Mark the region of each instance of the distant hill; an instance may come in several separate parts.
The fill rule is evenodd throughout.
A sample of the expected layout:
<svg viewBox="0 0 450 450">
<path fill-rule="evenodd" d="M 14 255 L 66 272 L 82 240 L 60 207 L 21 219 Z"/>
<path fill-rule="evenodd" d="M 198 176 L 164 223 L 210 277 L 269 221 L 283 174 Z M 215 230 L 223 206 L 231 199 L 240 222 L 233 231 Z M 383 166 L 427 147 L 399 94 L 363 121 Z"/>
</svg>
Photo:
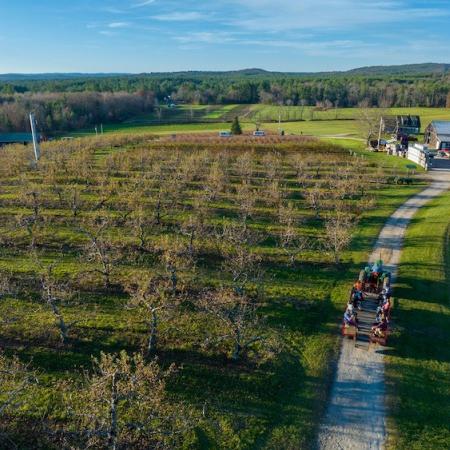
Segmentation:
<svg viewBox="0 0 450 450">
<path fill-rule="evenodd" d="M 372 66 L 353 69 L 344 73 L 352 74 L 371 75 L 405 75 L 428 74 L 439 74 L 450 73 L 450 64 L 438 63 L 424 63 L 422 64 L 396 65 L 392 66 Z"/>
<path fill-rule="evenodd" d="M 168 72 L 157 72 L 136 74 L 126 73 L 52 73 L 30 74 L 0 74 L 0 82 L 41 81 L 87 79 L 95 79 L 125 77 L 137 77 L 137 76 L 158 78 L 211 77 L 261 77 L 286 76 L 290 77 L 295 76 L 328 76 L 351 75 L 370 76 L 421 75 L 444 74 L 450 73 L 450 64 L 440 63 L 424 63 L 422 64 L 394 65 L 395 66 L 372 66 L 357 68 L 346 71 L 314 72 L 282 72 L 268 71 L 258 68 L 254 68 L 231 71 L 190 71 Z"/>
<path fill-rule="evenodd" d="M 125 76 L 130 74 L 120 73 L 53 73 L 44 73 L 30 74 L 10 73 L 8 74 L 0 74 L 0 81 L 40 81 L 63 80 L 68 80 L 84 78 L 108 78 L 112 77 Z"/>
<path fill-rule="evenodd" d="M 194 77 L 217 76 L 258 76 L 269 75 L 267 76 L 282 74 L 278 72 L 272 72 L 255 68 L 232 71 L 189 71 L 167 72 L 155 72 L 135 74 L 129 73 L 48 73 L 26 74 L 14 73 L 0 74 L 0 82 L 39 81 L 66 80 L 103 78 L 144 76 L 157 78 Z"/>
</svg>

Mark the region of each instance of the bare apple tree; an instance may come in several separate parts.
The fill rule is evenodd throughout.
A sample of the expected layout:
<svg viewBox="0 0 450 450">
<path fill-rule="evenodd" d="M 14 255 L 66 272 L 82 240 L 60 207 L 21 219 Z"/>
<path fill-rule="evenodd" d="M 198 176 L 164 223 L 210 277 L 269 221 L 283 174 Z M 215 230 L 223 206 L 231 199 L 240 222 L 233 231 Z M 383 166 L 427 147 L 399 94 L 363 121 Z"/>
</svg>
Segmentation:
<svg viewBox="0 0 450 450">
<path fill-rule="evenodd" d="M 55 322 L 57 326 L 62 344 L 68 343 L 69 335 L 69 331 L 73 323 L 69 324 L 65 321 L 59 305 L 65 300 L 69 299 L 73 294 L 68 284 L 58 279 L 55 275 L 55 269 L 57 266 L 58 260 L 46 265 L 35 256 L 34 259 L 39 271 L 39 281 L 41 292 L 41 296 L 43 301 L 50 309 L 55 319 Z"/>
<path fill-rule="evenodd" d="M 310 188 L 306 192 L 306 201 L 311 208 L 314 212 L 316 220 L 320 218 L 321 211 L 323 207 L 324 191 L 316 184 Z"/>
<path fill-rule="evenodd" d="M 137 239 L 138 245 L 140 252 L 146 252 L 150 251 L 150 237 L 152 233 L 155 223 L 152 217 L 148 215 L 147 211 L 144 209 L 143 205 L 137 205 L 131 213 L 128 219 L 128 223 L 131 229 L 133 236 Z"/>
<path fill-rule="evenodd" d="M 234 361 L 238 361 L 242 355 L 259 342 L 262 342 L 266 337 L 261 326 L 259 317 L 257 313 L 258 305 L 248 297 L 236 294 L 234 290 L 223 288 L 216 291 L 211 291 L 204 294 L 200 301 L 202 309 L 219 321 L 218 335 L 215 339 L 221 342 L 225 341 L 230 343 L 231 351 L 231 357 Z"/>
<path fill-rule="evenodd" d="M 193 202 L 193 207 L 191 212 L 187 218 L 180 224 L 180 230 L 182 234 L 188 238 L 188 251 L 191 258 L 194 258 L 196 251 L 196 242 L 200 242 L 204 238 L 208 231 L 207 222 L 209 211 L 203 202 L 197 197 Z"/>
<path fill-rule="evenodd" d="M 101 448 L 111 450 L 122 448 L 145 448 L 170 449 L 178 446 L 188 423 L 183 416 L 182 407 L 175 408 L 167 398 L 165 385 L 167 380 L 175 371 L 175 367 L 171 366 L 166 370 L 162 370 L 156 360 L 147 363 L 141 354 L 129 356 L 123 351 L 118 355 L 101 354 L 99 358 L 93 358 L 94 373 L 85 375 L 85 387 L 78 396 L 72 395 L 72 406 L 76 424 L 74 428 L 66 430 L 67 437 L 83 448 Z"/>
<path fill-rule="evenodd" d="M 8 273 L 0 272 L 0 305 L 6 297 L 11 295 L 15 295 L 16 291 L 16 287 L 14 282 L 12 280 L 12 276 Z M 17 319 L 16 314 L 13 308 L 9 307 L 5 307 L 1 304 L 0 321 L 0 325 L 6 325 L 15 322 Z"/>
<path fill-rule="evenodd" d="M 68 189 L 67 195 L 70 208 L 72 212 L 72 216 L 76 219 L 82 210 L 84 203 L 81 196 L 82 190 L 82 186 L 76 184 L 72 184 Z"/>
<path fill-rule="evenodd" d="M 235 171 L 241 180 L 246 183 L 250 183 L 254 172 L 255 159 L 255 155 L 250 152 L 246 152 L 240 154 L 236 159 L 234 166 Z"/>
<path fill-rule="evenodd" d="M 225 261 L 222 265 L 223 270 L 231 276 L 231 282 L 235 292 L 239 295 L 244 295 L 249 289 L 253 287 L 262 292 L 264 285 L 264 272 L 261 265 L 262 260 L 260 256 L 243 246 L 239 246 L 234 248 L 224 250 Z"/>
<path fill-rule="evenodd" d="M 112 277 L 117 265 L 122 258 L 122 251 L 109 235 L 109 220 L 106 218 L 98 217 L 90 222 L 86 222 L 83 226 L 81 230 L 88 240 L 83 255 L 87 262 L 92 263 L 96 266 L 92 271 L 101 275 L 106 289 L 112 288 Z"/>
<path fill-rule="evenodd" d="M 254 214 L 257 195 L 256 189 L 253 188 L 249 182 L 245 181 L 235 186 L 236 192 L 236 201 L 240 220 L 245 229 L 248 223 L 248 219 Z"/>
<path fill-rule="evenodd" d="M 205 200 L 210 201 L 215 201 L 224 190 L 227 183 L 227 174 L 223 169 L 220 161 L 213 161 L 210 168 L 205 180 L 203 189 Z"/>
<path fill-rule="evenodd" d="M 161 242 L 161 261 L 170 280 L 170 290 L 172 295 L 175 296 L 179 288 L 180 277 L 183 272 L 195 270 L 195 260 L 188 250 L 188 247 L 180 238 L 170 239 L 166 236 Z"/>
<path fill-rule="evenodd" d="M 250 249 L 264 240 L 265 236 L 248 228 L 242 222 L 236 225 L 232 224 L 224 224 L 222 228 L 221 232 L 217 233 L 217 237 L 220 243 L 220 249 L 224 260 L 222 264 L 223 271 L 231 276 L 232 285 L 238 295 L 244 295 L 248 287 L 252 284 L 256 286 L 257 290 L 262 290 L 264 283 L 264 271 L 262 267 L 262 257 Z"/>
<path fill-rule="evenodd" d="M 378 108 L 368 108 L 366 103 L 362 103 L 358 109 L 359 115 L 358 119 L 359 127 L 365 138 L 367 146 L 369 145 L 372 138 L 376 137 L 378 139 L 381 122 L 382 117 L 386 114 L 385 110 Z"/>
<path fill-rule="evenodd" d="M 33 397 L 34 387 L 37 382 L 36 374 L 31 370 L 29 366 L 21 363 L 17 357 L 8 357 L 0 352 L 0 448 L 13 449 L 18 448 L 14 441 L 8 428 L 9 421 L 3 420 L 6 416 L 11 420 L 17 413 L 22 406 L 30 407 L 30 402 Z"/>
<path fill-rule="evenodd" d="M 147 323 L 148 329 L 148 336 L 146 350 L 146 355 L 153 355 L 157 350 L 157 339 L 160 320 L 163 317 L 166 310 L 174 305 L 173 297 L 170 295 L 169 288 L 167 281 L 161 277 L 150 275 L 144 275 L 128 284 L 125 288 L 130 297 L 127 307 L 138 311 L 139 315 Z"/>
<path fill-rule="evenodd" d="M 37 185 L 24 180 L 22 186 L 20 200 L 23 205 L 32 210 L 32 215 L 21 215 L 17 217 L 19 227 L 26 228 L 30 241 L 30 247 L 32 250 L 36 249 L 38 233 L 44 222 L 44 218 L 42 211 L 44 204 L 43 189 Z"/>
<path fill-rule="evenodd" d="M 336 265 L 340 265 L 341 254 L 350 244 L 352 236 L 352 225 L 351 218 L 347 215 L 339 213 L 334 216 L 329 218 L 325 222 L 325 232 L 324 241 L 323 241 L 325 250 L 329 252 L 333 257 Z"/>
<path fill-rule="evenodd" d="M 298 231 L 298 218 L 292 202 L 288 202 L 288 204 L 280 206 L 279 215 L 279 220 L 282 228 L 278 236 L 279 246 L 284 251 L 288 258 L 289 266 L 294 267 L 296 260 L 299 255 L 310 247 L 310 243 L 308 239 L 301 235 Z"/>
</svg>

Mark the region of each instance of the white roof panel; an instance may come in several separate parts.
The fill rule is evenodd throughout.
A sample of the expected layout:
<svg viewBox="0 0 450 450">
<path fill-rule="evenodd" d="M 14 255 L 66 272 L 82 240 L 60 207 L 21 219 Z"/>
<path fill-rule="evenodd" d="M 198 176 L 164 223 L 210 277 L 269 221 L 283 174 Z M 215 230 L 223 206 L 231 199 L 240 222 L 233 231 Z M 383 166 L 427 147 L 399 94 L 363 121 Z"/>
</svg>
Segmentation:
<svg viewBox="0 0 450 450">
<path fill-rule="evenodd" d="M 440 135 L 450 135 L 450 121 L 433 121 L 432 124 L 435 129 L 437 134 Z"/>
</svg>

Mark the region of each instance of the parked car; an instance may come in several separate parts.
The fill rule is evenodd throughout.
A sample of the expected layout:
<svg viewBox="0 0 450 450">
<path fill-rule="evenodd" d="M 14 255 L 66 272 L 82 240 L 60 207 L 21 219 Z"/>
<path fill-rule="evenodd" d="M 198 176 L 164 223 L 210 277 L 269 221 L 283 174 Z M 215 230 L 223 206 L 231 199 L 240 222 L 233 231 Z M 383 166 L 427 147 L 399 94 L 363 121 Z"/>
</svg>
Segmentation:
<svg viewBox="0 0 450 450">
<path fill-rule="evenodd" d="M 258 137 L 262 137 L 266 136 L 266 135 L 265 131 L 261 130 L 257 130 L 253 132 L 253 136 Z"/>
</svg>

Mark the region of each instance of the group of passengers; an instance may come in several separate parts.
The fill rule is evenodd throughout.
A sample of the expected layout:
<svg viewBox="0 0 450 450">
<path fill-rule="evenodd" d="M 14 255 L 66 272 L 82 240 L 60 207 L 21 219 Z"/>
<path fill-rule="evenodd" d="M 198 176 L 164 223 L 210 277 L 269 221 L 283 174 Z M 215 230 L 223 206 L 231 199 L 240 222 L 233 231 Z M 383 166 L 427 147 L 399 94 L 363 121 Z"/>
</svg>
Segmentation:
<svg viewBox="0 0 450 450">
<path fill-rule="evenodd" d="M 380 337 L 384 337 L 388 328 L 388 324 L 390 319 L 391 307 L 391 294 L 389 286 L 388 288 L 384 289 L 383 290 L 379 297 L 379 305 L 377 309 L 377 314 L 375 322 L 372 326 L 372 332 L 375 336 Z"/>
<path fill-rule="evenodd" d="M 351 291 L 349 301 L 346 310 L 344 314 L 344 322 L 346 325 L 358 327 L 357 310 L 361 310 L 361 306 L 363 301 L 364 301 L 363 284 L 359 279 L 354 284 Z"/>
<path fill-rule="evenodd" d="M 379 304 L 376 313 L 376 318 L 371 329 L 373 335 L 377 337 L 385 337 L 389 322 L 391 309 L 391 290 L 388 283 L 378 296 Z M 358 310 L 362 310 L 362 304 L 365 299 L 364 290 L 364 282 L 358 279 L 354 284 L 351 291 L 349 301 L 344 316 L 344 325 L 358 328 Z M 387 272 L 383 271 L 383 264 L 381 260 L 375 263 L 371 266 L 366 267 L 364 272 L 364 281 L 370 284 L 378 287 L 381 283 L 385 284 L 385 278 L 391 275 Z"/>
</svg>

